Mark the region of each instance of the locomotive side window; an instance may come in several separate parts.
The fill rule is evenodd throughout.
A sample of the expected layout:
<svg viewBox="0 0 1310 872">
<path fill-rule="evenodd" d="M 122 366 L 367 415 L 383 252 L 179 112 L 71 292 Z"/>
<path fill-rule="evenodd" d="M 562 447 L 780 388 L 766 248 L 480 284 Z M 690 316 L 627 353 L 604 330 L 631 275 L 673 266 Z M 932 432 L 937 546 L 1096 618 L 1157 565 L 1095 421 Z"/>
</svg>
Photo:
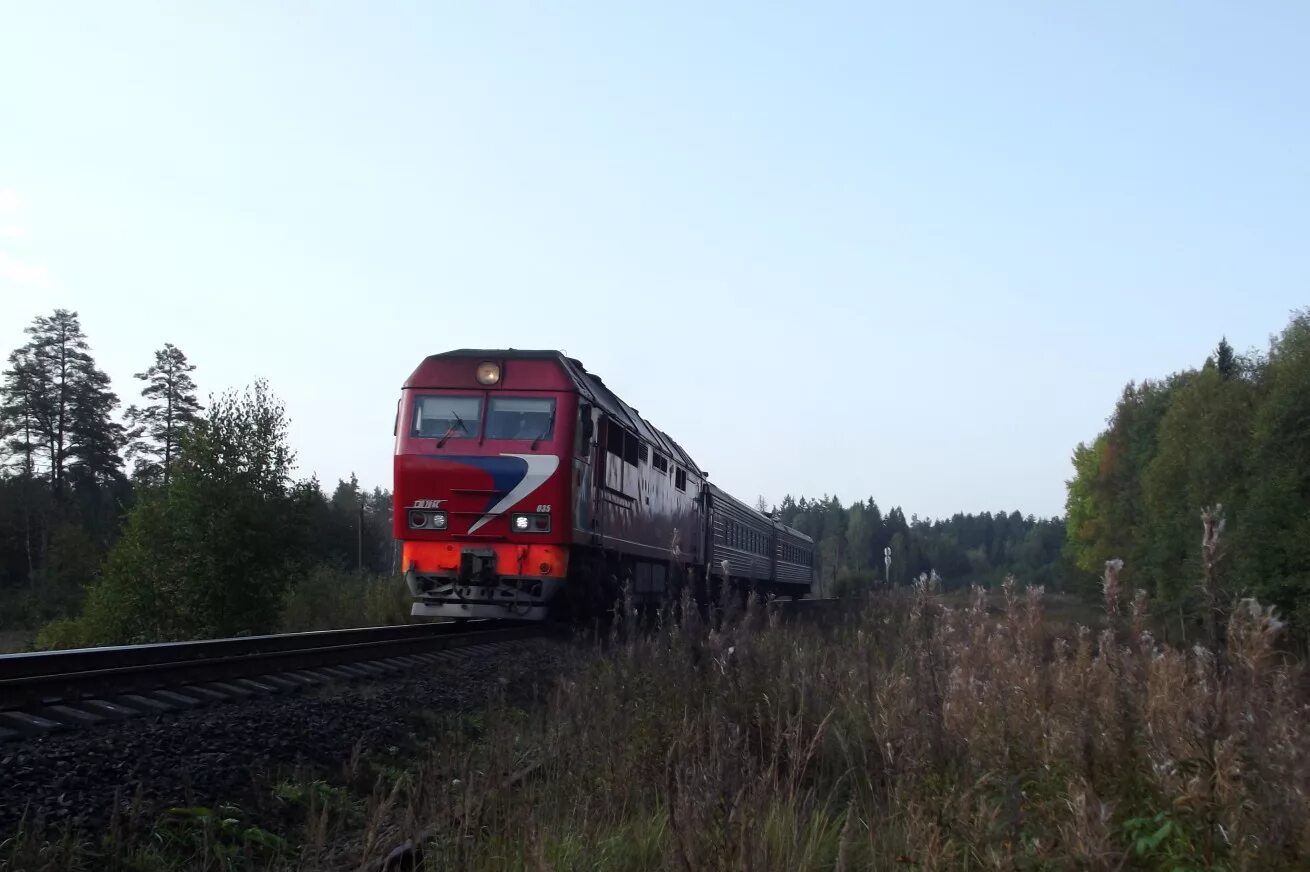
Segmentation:
<svg viewBox="0 0 1310 872">
<path fill-rule="evenodd" d="M 625 432 L 625 436 L 623 456 L 624 461 L 629 464 L 635 466 L 638 464 L 638 447 L 639 441 L 635 435 Z"/>
<path fill-rule="evenodd" d="M 622 457 L 623 450 L 624 432 L 620 426 L 611 418 L 605 418 L 606 430 L 606 448 L 608 452 Z"/>
<path fill-rule="evenodd" d="M 681 491 L 686 491 L 686 472 L 680 467 L 675 470 L 675 488 Z"/>
<path fill-rule="evenodd" d="M 524 440 L 549 439 L 553 434 L 555 419 L 555 400 L 551 398 L 535 398 L 494 396 L 489 400 L 485 439 L 520 439 Z"/>
<path fill-rule="evenodd" d="M 652 464 L 656 469 L 662 473 L 667 474 L 668 466 L 668 461 L 660 452 L 656 451 L 653 454 Z"/>
<path fill-rule="evenodd" d="M 643 464 L 647 462 L 648 458 L 648 446 L 644 443 L 638 443 L 639 462 Z"/>
<path fill-rule="evenodd" d="M 482 398 L 474 396 L 453 396 L 425 395 L 416 398 L 413 425 L 411 436 L 442 439 L 472 439 L 478 437 L 481 421 Z"/>
</svg>

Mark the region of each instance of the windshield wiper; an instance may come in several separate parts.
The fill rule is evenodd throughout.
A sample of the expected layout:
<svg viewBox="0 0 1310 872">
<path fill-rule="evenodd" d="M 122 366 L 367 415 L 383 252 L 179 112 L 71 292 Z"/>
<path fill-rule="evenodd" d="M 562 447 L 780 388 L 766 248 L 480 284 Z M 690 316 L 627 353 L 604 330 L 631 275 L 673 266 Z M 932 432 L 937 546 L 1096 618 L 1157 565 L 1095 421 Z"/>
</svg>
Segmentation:
<svg viewBox="0 0 1310 872">
<path fill-rule="evenodd" d="M 536 451 L 539 442 L 551 431 L 555 417 L 555 410 L 552 408 L 542 432 L 533 439 L 530 446 L 530 450 Z"/>
<path fill-rule="evenodd" d="M 465 424 L 454 410 L 450 410 L 450 414 L 454 419 L 454 421 L 443 436 L 439 440 L 437 444 L 438 448 L 442 447 L 453 432 L 456 426 L 463 430 L 466 434 L 469 432 Z"/>
</svg>

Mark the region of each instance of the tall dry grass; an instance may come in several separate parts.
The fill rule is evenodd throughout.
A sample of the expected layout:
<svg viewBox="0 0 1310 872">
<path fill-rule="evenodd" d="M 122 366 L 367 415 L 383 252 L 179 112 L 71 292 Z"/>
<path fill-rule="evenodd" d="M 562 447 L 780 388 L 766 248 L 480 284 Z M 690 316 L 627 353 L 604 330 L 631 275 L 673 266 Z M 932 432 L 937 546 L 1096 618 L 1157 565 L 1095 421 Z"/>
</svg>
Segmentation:
<svg viewBox="0 0 1310 872">
<path fill-rule="evenodd" d="M 1211 547 L 1202 586 L 1215 605 L 1211 642 L 1181 649 L 1157 643 L 1146 597 L 1125 591 L 1118 562 L 1107 564 L 1101 625 L 1097 631 L 1046 618 L 1042 590 L 1005 582 L 997 605 L 979 588 L 964 602 L 942 597 L 932 579 L 857 602 L 829 625 L 782 623 L 778 614 L 752 604 L 710 622 L 686 600 L 648 626 L 628 605 L 607 637 L 579 650 L 539 707 L 500 704 L 478 714 L 427 713 L 415 730 L 428 741 L 419 760 L 349 761 L 343 788 L 289 790 L 309 797 L 305 821 L 252 844 L 242 828 L 270 826 L 265 820 L 239 821 L 225 843 L 218 822 L 193 829 L 186 855 L 150 846 L 151 869 L 185 855 L 190 868 L 365 868 L 410 838 L 424 868 L 485 870 L 1154 869 L 1278 870 L 1310 867 L 1310 690 L 1304 665 L 1278 650 L 1281 624 L 1270 610 L 1248 600 L 1224 603 Z M 61 843 L 30 839 L 9 844 L 10 858 L 57 850 Z M 1207 522 L 1206 545 L 1214 546 L 1222 525 Z M 141 858 L 120 841 L 111 856 Z M 135 860 L 98 867 L 142 868 Z"/>
<path fill-rule="evenodd" d="M 981 589 L 966 608 L 945 608 L 926 580 L 910 591 L 871 598 L 835 627 L 785 626 L 756 609 L 714 628 L 688 608 L 686 620 L 665 620 L 655 633 L 631 633 L 557 687 L 547 708 L 530 721 L 507 712 L 488 716 L 489 731 L 475 753 L 457 741 L 436 750 L 399 804 L 410 822 L 428 822 L 426 855 L 431 868 L 524 869 L 1201 868 L 1258 869 L 1305 868 L 1310 862 L 1310 744 L 1302 727 L 1309 713 L 1303 666 L 1283 660 L 1274 646 L 1280 626 L 1270 611 L 1245 601 L 1227 618 L 1227 640 L 1222 650 L 1164 648 L 1152 638 L 1143 596 L 1099 633 L 1055 634 L 1043 619 L 1042 592 L 1006 582 L 1002 613 L 990 615 Z M 1118 566 L 1106 581 L 1113 593 Z"/>
</svg>

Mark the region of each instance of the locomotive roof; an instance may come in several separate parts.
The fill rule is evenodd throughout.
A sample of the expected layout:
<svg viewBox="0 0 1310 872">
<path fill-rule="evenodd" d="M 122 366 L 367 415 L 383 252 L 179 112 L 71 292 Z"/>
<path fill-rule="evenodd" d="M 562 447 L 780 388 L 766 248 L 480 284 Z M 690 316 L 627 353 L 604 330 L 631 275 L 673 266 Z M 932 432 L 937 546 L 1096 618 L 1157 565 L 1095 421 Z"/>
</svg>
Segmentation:
<svg viewBox="0 0 1310 872">
<path fill-rule="evenodd" d="M 708 476 L 675 440 L 643 418 L 636 409 L 625 402 L 606 386 L 600 377 L 588 371 L 580 361 L 556 350 L 480 349 L 458 349 L 429 356 L 433 358 L 484 358 L 505 360 L 524 359 L 555 359 L 569 376 L 579 394 L 634 431 L 642 438 L 673 458 L 675 462 L 703 477 Z"/>
</svg>

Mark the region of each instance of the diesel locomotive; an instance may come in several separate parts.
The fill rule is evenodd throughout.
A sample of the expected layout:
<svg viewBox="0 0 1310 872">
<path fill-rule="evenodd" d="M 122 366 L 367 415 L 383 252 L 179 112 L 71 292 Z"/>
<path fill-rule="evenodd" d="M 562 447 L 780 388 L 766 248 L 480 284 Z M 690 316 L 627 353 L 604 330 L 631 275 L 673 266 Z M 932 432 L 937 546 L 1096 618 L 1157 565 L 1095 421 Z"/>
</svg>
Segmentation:
<svg viewBox="0 0 1310 872">
<path fill-rule="evenodd" d="M 809 537 L 752 508 L 718 488 L 679 444 L 648 422 L 575 359 L 557 351 L 463 350 L 432 355 L 423 360 L 404 383 L 395 425 L 393 533 L 401 545 L 401 570 L 413 599 L 412 615 L 439 618 L 503 618 L 530 620 L 596 614 L 612 606 L 625 581 L 638 601 L 658 601 L 692 583 L 700 593 L 728 584 L 760 593 L 799 597 L 809 593 L 813 579 L 814 543 Z"/>
</svg>

